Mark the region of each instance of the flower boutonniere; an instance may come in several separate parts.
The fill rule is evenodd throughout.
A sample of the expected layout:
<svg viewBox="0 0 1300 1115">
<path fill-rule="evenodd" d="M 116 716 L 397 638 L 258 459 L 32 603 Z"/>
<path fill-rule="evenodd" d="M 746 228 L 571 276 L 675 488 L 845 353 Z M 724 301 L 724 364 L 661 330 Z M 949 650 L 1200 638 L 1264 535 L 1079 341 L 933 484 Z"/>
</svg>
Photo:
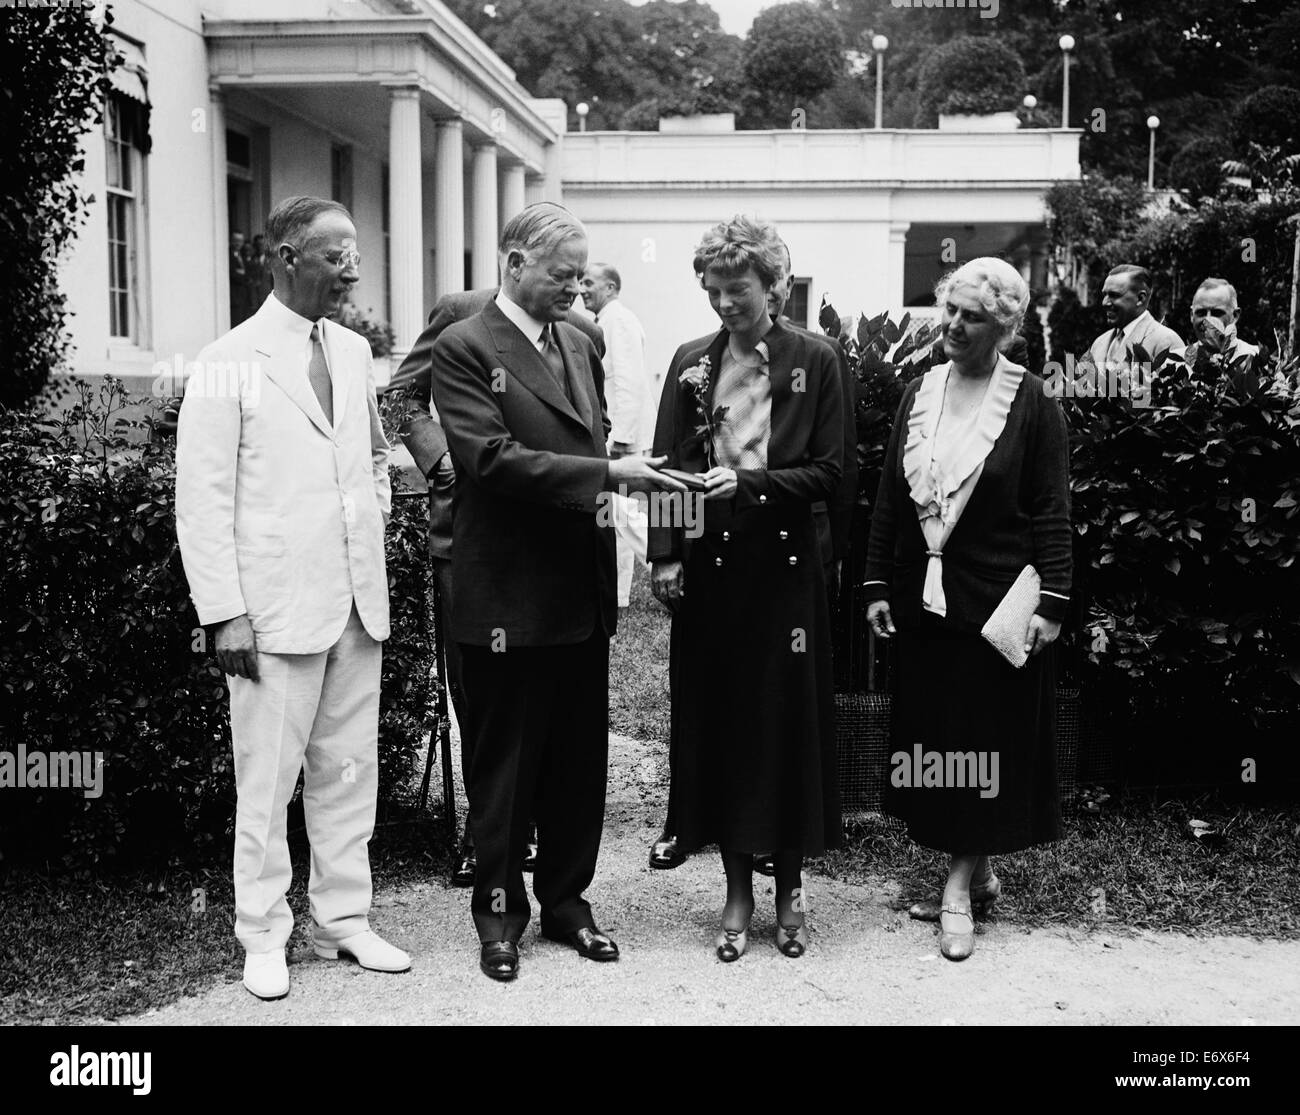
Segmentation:
<svg viewBox="0 0 1300 1115">
<path fill-rule="evenodd" d="M 709 413 L 707 399 L 710 380 L 710 358 L 706 355 L 695 365 L 684 370 L 679 377 L 679 385 L 694 397 L 696 410 L 700 421 L 694 431 L 705 446 L 707 462 L 710 468 L 717 466 L 715 440 L 723 425 L 728 408 L 719 406 Z"/>
</svg>

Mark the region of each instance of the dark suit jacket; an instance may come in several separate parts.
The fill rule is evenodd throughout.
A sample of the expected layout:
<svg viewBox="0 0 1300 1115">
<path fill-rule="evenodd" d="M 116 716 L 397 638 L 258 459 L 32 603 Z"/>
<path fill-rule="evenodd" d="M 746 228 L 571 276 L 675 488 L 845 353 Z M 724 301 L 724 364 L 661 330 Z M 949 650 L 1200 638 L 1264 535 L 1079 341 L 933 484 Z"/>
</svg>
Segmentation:
<svg viewBox="0 0 1300 1115">
<path fill-rule="evenodd" d="M 840 480 L 831 499 L 814 503 L 813 510 L 824 565 L 842 559 L 846 554 L 851 533 L 853 509 L 856 503 L 859 470 L 857 456 L 857 431 L 855 418 L 856 388 L 845 355 L 840 346 L 827 337 L 804 328 L 782 317 L 781 326 L 812 342 L 826 345 L 836 358 L 842 390 L 844 443 Z M 682 369 L 690 367 L 720 334 L 712 333 L 688 342 L 679 347 L 670 363 L 669 378 L 675 379 Z M 665 388 L 661 393 L 659 415 L 663 415 L 665 405 L 669 405 L 670 392 Z M 697 353 L 691 360 L 682 360 L 689 353 Z M 656 439 L 654 455 L 661 455 Z M 719 366 L 715 360 L 711 366 L 716 370 Z"/>
<path fill-rule="evenodd" d="M 771 423 L 767 469 L 737 469 L 737 493 L 731 501 L 705 501 L 704 529 L 714 529 L 730 514 L 760 505 L 775 507 L 814 503 L 832 499 L 840 479 L 844 447 L 843 378 L 831 343 L 782 319 L 767 334 L 771 383 Z M 710 358 L 709 410 L 729 333 L 725 330 L 680 347 L 664 384 L 652 454 L 668 456 L 667 467 L 702 472 L 708 470 L 703 445 L 693 432 L 700 423 L 694 395 L 680 388 L 679 376 L 706 355 Z M 650 561 L 684 559 L 688 545 L 683 528 L 651 523 L 647 553 Z M 804 369 L 803 391 L 793 390 L 795 368 Z"/>
<path fill-rule="evenodd" d="M 430 313 L 427 325 L 390 381 L 387 391 L 406 390 L 416 411 L 400 430 L 404 444 L 433 488 L 435 468 L 447 449 L 447 442 L 437 416 L 430 408 L 432 352 L 439 335 L 450 325 L 477 315 L 496 297 L 497 288 L 447 294 L 438 300 Z M 603 333 L 598 325 L 574 310 L 565 319 L 588 335 L 602 359 L 605 351 Z"/>
<path fill-rule="evenodd" d="M 564 322 L 556 325 L 568 383 L 567 398 L 540 353 L 492 301 L 478 315 L 444 329 L 433 348 L 433 402 L 441 417 L 456 472 L 452 556 L 453 595 L 449 637 L 470 645 L 517 647 L 575 644 L 600 631 L 613 635 L 617 617 L 614 531 L 598 520 L 608 483 L 607 439 L 610 427 L 603 396 L 603 366 L 594 346 L 579 329 Z"/>
</svg>

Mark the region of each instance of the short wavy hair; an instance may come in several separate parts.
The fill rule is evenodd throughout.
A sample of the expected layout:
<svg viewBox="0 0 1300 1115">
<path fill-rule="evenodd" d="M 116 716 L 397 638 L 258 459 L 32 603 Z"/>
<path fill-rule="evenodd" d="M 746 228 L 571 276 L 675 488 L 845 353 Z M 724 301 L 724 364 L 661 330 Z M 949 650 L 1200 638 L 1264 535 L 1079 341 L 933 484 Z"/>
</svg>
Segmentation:
<svg viewBox="0 0 1300 1115">
<path fill-rule="evenodd" d="M 529 258 L 549 255 L 561 244 L 572 238 L 587 238 L 587 232 L 582 223 L 566 208 L 556 203 L 542 201 L 526 207 L 508 221 L 502 231 L 498 248 L 498 258 L 503 270 L 510 252 L 516 250 Z"/>
<path fill-rule="evenodd" d="M 940 307 L 944 306 L 952 289 L 957 286 L 965 286 L 973 288 L 979 301 L 1000 327 L 1003 340 L 1007 340 L 1016 333 L 1022 323 L 1030 301 L 1029 287 L 1018 270 L 1006 261 L 993 257 L 979 257 L 942 276 L 935 289 L 936 304 Z"/>
<path fill-rule="evenodd" d="M 272 209 L 267 218 L 265 236 L 273 252 L 283 243 L 289 243 L 300 248 L 304 246 L 300 241 L 319 215 L 326 212 L 337 212 L 352 222 L 352 216 L 345 206 L 334 200 L 310 196 L 298 195 L 284 198 Z"/>
<path fill-rule="evenodd" d="M 737 215 L 730 220 L 715 225 L 705 233 L 694 254 L 694 270 L 701 282 L 706 271 L 711 267 L 729 278 L 742 275 L 752 268 L 766 289 L 776 285 L 784 275 L 785 267 L 782 243 L 774 225 L 755 217 Z"/>
</svg>

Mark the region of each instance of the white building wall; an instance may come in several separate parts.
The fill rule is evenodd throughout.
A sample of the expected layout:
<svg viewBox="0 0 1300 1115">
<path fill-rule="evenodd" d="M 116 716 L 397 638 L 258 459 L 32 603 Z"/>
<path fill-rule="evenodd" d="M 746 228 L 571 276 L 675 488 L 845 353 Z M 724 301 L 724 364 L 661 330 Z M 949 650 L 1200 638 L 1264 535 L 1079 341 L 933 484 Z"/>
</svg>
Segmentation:
<svg viewBox="0 0 1300 1115">
<path fill-rule="evenodd" d="M 107 216 L 104 191 L 106 156 L 102 125 L 85 134 L 85 189 L 93 197 L 78 235 L 61 269 L 61 281 L 69 304 L 73 368 L 80 373 L 128 375 L 136 389 L 149 378 L 154 360 L 187 359 L 214 335 L 215 283 L 211 261 L 214 252 L 212 210 L 211 135 L 206 126 L 209 103 L 205 46 L 196 5 L 179 4 L 166 18 L 135 0 L 114 3 L 114 28 L 143 43 L 151 90 L 165 91 L 165 97 L 154 96 L 150 130 L 154 147 L 147 161 L 145 221 L 140 252 L 146 328 L 142 347 L 129 347 L 109 340 Z"/>
</svg>

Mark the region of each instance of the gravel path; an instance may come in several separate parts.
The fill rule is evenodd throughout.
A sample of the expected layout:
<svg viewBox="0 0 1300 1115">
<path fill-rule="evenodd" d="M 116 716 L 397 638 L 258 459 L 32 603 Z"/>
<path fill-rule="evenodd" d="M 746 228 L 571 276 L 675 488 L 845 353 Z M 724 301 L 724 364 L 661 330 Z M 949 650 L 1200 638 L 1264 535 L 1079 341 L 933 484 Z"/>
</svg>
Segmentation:
<svg viewBox="0 0 1300 1115">
<path fill-rule="evenodd" d="M 596 882 L 588 893 L 600 925 L 617 940 L 624 955 L 617 964 L 594 964 L 536 935 L 536 914 L 522 942 L 521 976 L 506 986 L 480 975 L 466 892 L 433 881 L 380 893 L 372 915 L 373 927 L 413 955 L 413 970 L 393 977 L 316 959 L 307 949 L 291 957 L 292 993 L 281 1002 L 258 1003 L 238 983 L 238 974 L 207 993 L 125 1021 L 129 1024 L 654 1024 L 783 1023 L 858 1024 L 1293 1024 L 1300 1020 L 1300 943 L 1226 937 L 1197 939 L 1171 934 L 1106 935 L 1054 930 L 1027 930 L 1002 922 L 982 932 L 972 959 L 955 965 L 938 956 L 936 930 L 889 908 L 892 893 L 809 876 L 811 949 L 801 960 L 788 960 L 774 949 L 771 880 L 762 878 L 749 951 L 737 964 L 717 962 L 711 947 L 724 891 L 717 854 L 705 852 L 674 872 L 650 871 L 645 860 L 664 809 L 660 747 L 611 736 L 611 780 L 604 841 Z"/>
</svg>

